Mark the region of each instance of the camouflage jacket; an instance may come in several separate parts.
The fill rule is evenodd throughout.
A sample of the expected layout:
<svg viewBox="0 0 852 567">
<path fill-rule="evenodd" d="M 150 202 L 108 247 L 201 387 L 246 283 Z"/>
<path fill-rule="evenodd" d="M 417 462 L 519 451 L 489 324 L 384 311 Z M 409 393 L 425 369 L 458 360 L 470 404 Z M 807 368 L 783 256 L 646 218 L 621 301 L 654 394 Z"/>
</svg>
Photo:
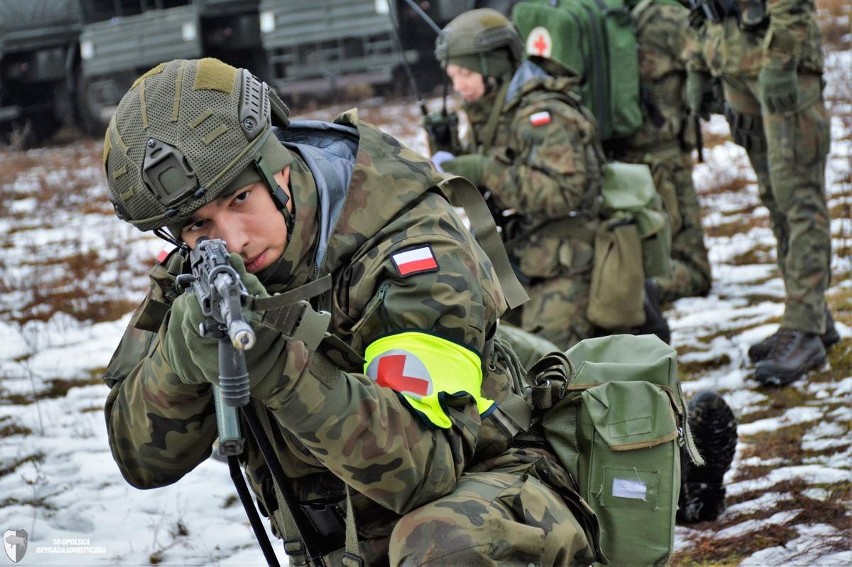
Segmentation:
<svg viewBox="0 0 852 567">
<path fill-rule="evenodd" d="M 468 181 L 436 173 L 429 161 L 367 124 L 360 123 L 352 110 L 334 122 L 355 127 L 359 136 L 356 159 L 345 199 L 318 272 L 332 277 L 332 287 L 323 307 L 332 311 L 331 331 L 359 355 L 378 338 L 398 330 L 420 329 L 484 354 L 505 301 L 491 263 L 441 192 L 449 185 Z M 272 364 L 282 373 L 284 386 L 273 400 L 251 400 L 272 422 L 271 440 L 298 498 L 304 502 L 339 502 L 345 485 L 351 486 L 361 539 L 386 539 L 399 515 L 452 491 L 462 471 L 489 458 L 504 454 L 511 440 L 467 398 L 447 404 L 450 427 L 442 430 L 425 422 L 400 395 L 365 375 L 362 361 L 347 363 L 331 354 L 308 353 L 298 341 L 285 342 Z M 217 433 L 210 385 L 190 386 L 181 382 L 158 349 L 168 321 L 168 305 L 174 298 L 174 274 L 186 268 L 176 259 L 169 274 L 164 266 L 155 266 L 151 293 L 134 318 L 104 376 L 111 389 L 105 407 L 111 450 L 126 481 L 142 489 L 175 483 L 210 455 Z M 258 275 L 269 292 L 282 292 L 303 285 L 317 275 L 314 261 L 321 232 L 317 227 L 319 203 L 312 174 L 303 160 L 296 159 L 290 174 L 296 218 L 289 244 L 279 263 Z M 250 482 L 267 513 L 277 508 L 270 475 L 255 446 L 248 445 L 244 458 Z M 392 256 L 413 246 L 429 248 L 437 262 L 437 269 L 402 276 Z M 498 401 L 511 387 L 510 377 L 483 354 L 482 395 Z"/>
<path fill-rule="evenodd" d="M 618 146 L 629 152 L 659 151 L 677 147 L 681 142 L 689 111 L 685 97 L 686 63 L 687 54 L 695 48 L 697 42 L 696 33 L 688 24 L 689 10 L 679 4 L 653 1 L 649 4 L 640 3 L 640 9 L 634 10 L 637 26 L 637 38 L 639 49 L 640 76 L 643 102 L 643 122 L 638 130 L 625 139 L 618 141 Z"/>
<path fill-rule="evenodd" d="M 707 22 L 703 44 L 703 56 L 713 75 L 754 78 L 765 65 L 780 68 L 796 67 L 799 71 L 821 74 L 823 70 L 822 40 L 817 18 L 815 0 L 767 0 L 763 3 L 746 0 L 735 0 L 741 15 L 739 19 L 731 16 L 718 23 Z M 744 17 L 750 17 L 755 24 L 749 26 L 739 22 Z"/>
<path fill-rule="evenodd" d="M 587 271 L 592 260 L 588 250 L 598 223 L 598 211 L 602 182 L 602 159 L 594 120 L 572 92 L 579 82 L 573 76 L 551 76 L 533 62 L 525 61 L 518 69 L 505 90 L 505 98 L 496 100 L 500 93 L 490 92 L 476 102 L 464 104 L 471 128 L 467 141 L 470 150 L 488 157 L 482 181 L 501 209 L 514 211 L 524 218 L 525 224 L 520 230 L 522 237 L 508 246 L 523 275 L 534 278 L 544 278 L 566 273 Z M 572 229 L 565 228 L 560 235 L 527 231 L 555 221 L 572 223 Z M 484 139 L 489 118 L 494 111 L 501 113 L 492 140 Z"/>
</svg>

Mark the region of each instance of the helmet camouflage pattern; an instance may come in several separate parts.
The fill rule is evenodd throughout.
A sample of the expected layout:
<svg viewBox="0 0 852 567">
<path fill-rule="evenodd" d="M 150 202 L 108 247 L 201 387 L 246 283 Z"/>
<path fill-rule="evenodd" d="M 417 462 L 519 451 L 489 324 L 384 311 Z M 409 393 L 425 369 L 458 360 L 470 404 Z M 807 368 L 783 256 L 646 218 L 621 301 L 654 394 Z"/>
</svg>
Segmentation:
<svg viewBox="0 0 852 567">
<path fill-rule="evenodd" d="M 105 134 L 103 159 L 110 199 L 118 216 L 143 231 L 167 227 L 176 238 L 184 223 L 198 208 L 241 187 L 260 180 L 267 181 L 292 161 L 290 154 L 272 133 L 273 116 L 281 127 L 289 124 L 289 112 L 283 102 L 262 82 L 245 69 L 238 69 L 212 58 L 196 60 L 176 60 L 158 65 L 138 78 L 121 100 Z"/>
<path fill-rule="evenodd" d="M 493 9 L 485 8 L 472 10 L 462 13 L 445 26 L 436 41 L 435 56 L 445 69 L 448 64 L 455 64 L 480 73 L 487 77 L 499 77 L 514 70 L 521 61 L 523 47 L 521 39 L 513 24 L 501 13 Z"/>
</svg>

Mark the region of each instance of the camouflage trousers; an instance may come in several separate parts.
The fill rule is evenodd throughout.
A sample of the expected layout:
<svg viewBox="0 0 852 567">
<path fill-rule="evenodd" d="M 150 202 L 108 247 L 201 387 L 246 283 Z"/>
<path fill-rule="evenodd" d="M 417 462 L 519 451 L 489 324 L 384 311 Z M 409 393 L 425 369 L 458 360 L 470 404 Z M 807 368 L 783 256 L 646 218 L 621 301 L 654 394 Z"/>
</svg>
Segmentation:
<svg viewBox="0 0 852 567">
<path fill-rule="evenodd" d="M 662 302 L 669 302 L 685 297 L 706 296 L 712 284 L 711 268 L 704 239 L 700 205 L 692 178 L 692 156 L 680 149 L 680 143 L 676 142 L 674 147 L 662 148 L 636 155 L 631 152 L 624 158 L 634 163 L 645 163 L 651 168 L 655 185 L 663 201 L 671 220 L 672 244 L 672 273 L 669 277 L 653 279 L 660 290 Z"/>
<path fill-rule="evenodd" d="M 395 526 L 391 539 L 389 557 L 390 565 L 419 566 L 433 566 L 560 565 L 588 565 L 594 560 L 585 532 L 563 500 L 532 475 L 494 471 L 464 473 L 453 493 L 406 514 Z"/>
<path fill-rule="evenodd" d="M 785 310 L 781 327 L 821 334 L 825 332 L 825 305 L 824 294 L 830 283 L 831 240 L 830 219 L 825 197 L 825 167 L 830 144 L 830 119 L 823 102 L 821 76 L 802 72 L 799 76 L 799 106 L 795 111 L 786 113 L 762 112 L 756 79 L 727 76 L 723 77 L 728 116 L 734 141 L 745 148 L 758 180 L 760 199 L 769 211 L 771 227 L 777 242 L 777 260 L 786 288 Z"/>
</svg>

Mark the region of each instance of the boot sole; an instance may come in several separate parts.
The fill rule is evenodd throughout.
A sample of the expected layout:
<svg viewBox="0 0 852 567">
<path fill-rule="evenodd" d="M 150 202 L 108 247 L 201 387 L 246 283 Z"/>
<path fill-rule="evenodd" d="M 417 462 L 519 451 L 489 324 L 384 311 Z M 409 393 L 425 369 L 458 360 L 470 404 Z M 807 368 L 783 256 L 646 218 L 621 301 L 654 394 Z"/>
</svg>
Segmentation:
<svg viewBox="0 0 852 567">
<path fill-rule="evenodd" d="M 693 437 L 703 452 L 702 456 L 706 462 L 703 467 L 693 467 L 687 476 L 686 482 L 700 482 L 714 484 L 722 484 L 724 474 L 729 470 L 734 458 L 738 439 L 736 419 L 731 409 L 722 399 L 720 402 L 705 407 L 698 417 L 697 412 L 693 430 Z"/>
</svg>

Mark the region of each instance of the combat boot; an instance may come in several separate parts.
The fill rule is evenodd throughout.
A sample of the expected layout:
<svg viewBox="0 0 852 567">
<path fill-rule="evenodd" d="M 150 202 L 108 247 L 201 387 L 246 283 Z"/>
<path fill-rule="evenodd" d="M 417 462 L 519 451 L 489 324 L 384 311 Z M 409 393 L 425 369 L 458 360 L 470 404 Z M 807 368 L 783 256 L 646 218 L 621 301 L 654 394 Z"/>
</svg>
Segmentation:
<svg viewBox="0 0 852 567">
<path fill-rule="evenodd" d="M 696 447 L 706 463 L 702 467 L 693 464 L 685 450 L 681 451 L 682 476 L 678 510 L 676 518 L 679 523 L 690 523 L 715 520 L 726 508 L 726 490 L 723 483 L 724 476 L 730 468 L 734 457 L 737 441 L 737 429 L 736 420 L 731 409 L 720 395 L 712 391 L 702 391 L 694 396 L 690 402 L 688 422 Z"/>
<path fill-rule="evenodd" d="M 810 370 L 820 366 L 826 361 L 826 352 L 819 335 L 795 330 L 782 328 L 779 332 L 771 350 L 765 359 L 759 362 L 755 370 L 755 378 L 764 386 L 783 386 L 791 383 Z"/>
<path fill-rule="evenodd" d="M 756 363 L 766 358 L 771 350 L 777 338 L 779 330 L 749 348 L 748 355 L 752 363 Z M 840 337 L 835 325 L 833 317 L 828 309 L 826 309 L 826 332 L 819 336 L 825 349 L 829 348 L 840 341 Z"/>
<path fill-rule="evenodd" d="M 670 328 L 663 313 L 660 299 L 661 295 L 659 289 L 654 281 L 646 278 L 643 305 L 645 316 L 645 322 L 638 327 L 632 330 L 632 334 L 653 334 L 662 340 L 667 344 L 670 344 L 671 338 Z"/>
</svg>

